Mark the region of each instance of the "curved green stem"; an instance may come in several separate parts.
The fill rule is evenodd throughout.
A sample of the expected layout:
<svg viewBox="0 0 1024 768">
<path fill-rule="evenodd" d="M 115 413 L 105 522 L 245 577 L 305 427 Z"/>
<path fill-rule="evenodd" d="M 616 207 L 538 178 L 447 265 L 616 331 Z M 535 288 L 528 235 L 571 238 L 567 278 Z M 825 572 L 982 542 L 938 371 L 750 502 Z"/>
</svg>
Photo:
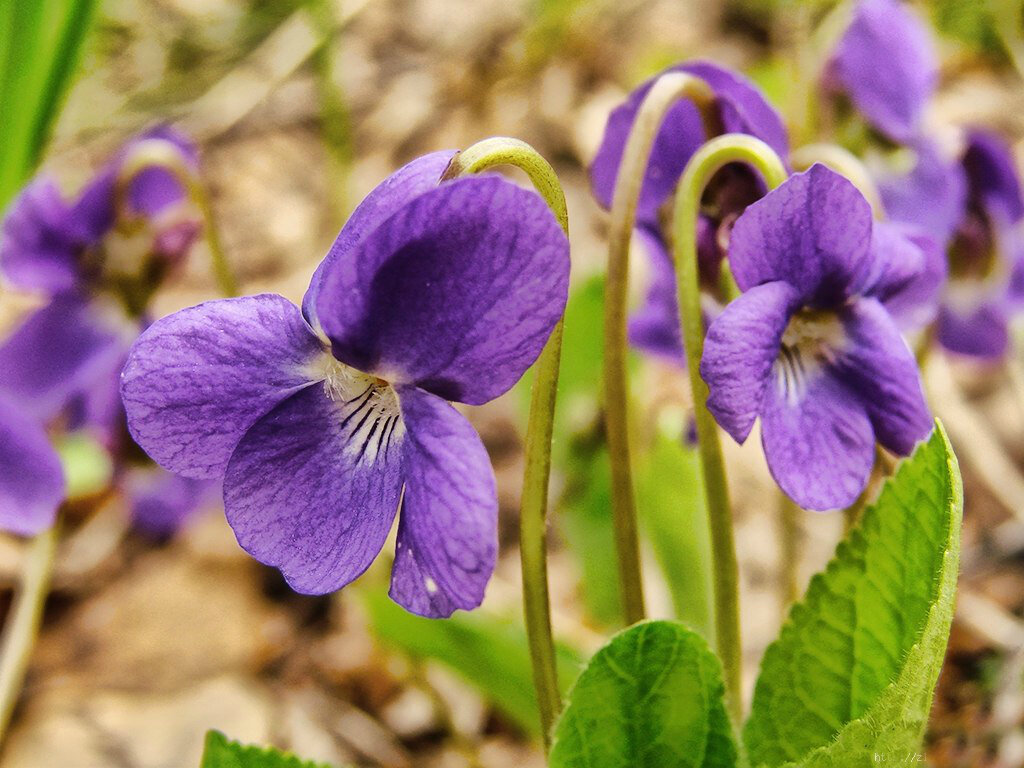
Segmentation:
<svg viewBox="0 0 1024 768">
<path fill-rule="evenodd" d="M 4 627 L 3 635 L 0 639 L 0 743 L 4 738 L 14 709 L 19 697 L 31 654 L 39 629 L 52 574 L 58 537 L 58 526 L 56 522 L 50 528 L 34 537 L 28 545 L 19 587 Z"/>
<path fill-rule="evenodd" d="M 185 161 L 179 148 L 172 142 L 162 139 L 153 138 L 143 140 L 134 145 L 120 167 L 115 188 L 115 210 L 121 220 L 130 220 L 134 214 L 128 204 L 128 192 L 132 181 L 142 171 L 152 168 L 160 168 L 172 174 L 183 185 L 190 200 L 196 205 L 203 220 L 204 234 L 209 247 L 214 275 L 221 293 L 226 296 L 236 296 L 238 292 L 237 280 L 223 249 L 209 197 L 198 175 Z"/>
<path fill-rule="evenodd" d="M 524 611 L 545 747 L 549 747 L 552 729 L 562 707 L 557 675 L 556 654 L 551 626 L 546 557 L 547 551 L 547 506 L 551 461 L 551 446 L 562 343 L 563 322 L 560 318 L 536 363 L 525 446 L 526 462 L 521 503 L 520 542 Z M 524 171 L 568 236 L 568 219 L 564 193 L 552 166 L 529 145 L 516 139 L 497 137 L 478 142 L 454 157 L 442 180 L 480 172 L 501 165 L 514 166 Z"/>
<path fill-rule="evenodd" d="M 654 83 L 640 106 L 626 144 L 613 191 L 604 308 L 603 368 L 606 430 L 611 466 L 611 500 L 624 619 L 628 625 L 643 620 L 645 613 L 636 509 L 628 431 L 628 411 L 629 393 L 626 372 L 627 332 L 626 322 L 628 290 L 629 250 L 639 196 L 653 144 L 666 113 L 679 99 L 688 98 L 700 109 L 709 135 L 718 132 L 716 112 L 713 108 L 714 94 L 703 80 L 685 73 L 673 72 L 662 76 Z"/>
<path fill-rule="evenodd" d="M 738 569 L 727 483 L 716 423 L 707 408 L 708 388 L 701 376 L 699 368 L 703 350 L 705 331 L 700 302 L 697 250 L 697 229 L 701 196 L 707 183 L 725 165 L 738 162 L 750 165 L 760 173 L 771 190 L 779 185 L 787 178 L 786 169 L 776 153 L 765 143 L 748 135 L 728 134 L 711 140 L 694 154 L 684 171 L 675 200 L 673 220 L 675 256 L 683 339 L 693 400 L 712 542 L 713 572 L 717 650 L 722 661 L 730 710 L 738 723 L 742 712 L 740 631 L 739 622 Z"/>
<path fill-rule="evenodd" d="M 794 170 L 800 171 L 805 170 L 816 163 L 820 163 L 843 175 L 858 189 L 868 202 L 876 219 L 883 219 L 884 209 L 878 189 L 866 167 L 855 155 L 844 148 L 837 145 L 824 143 L 814 143 L 799 147 L 791 153 L 790 160 Z"/>
</svg>

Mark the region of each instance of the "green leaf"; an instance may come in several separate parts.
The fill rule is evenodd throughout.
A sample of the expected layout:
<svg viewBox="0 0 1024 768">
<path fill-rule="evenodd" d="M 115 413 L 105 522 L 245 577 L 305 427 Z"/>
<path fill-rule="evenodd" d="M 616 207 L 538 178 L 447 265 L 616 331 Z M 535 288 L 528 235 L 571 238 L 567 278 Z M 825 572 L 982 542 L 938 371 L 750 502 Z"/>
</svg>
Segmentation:
<svg viewBox="0 0 1024 768">
<path fill-rule="evenodd" d="M 375 634 L 383 643 L 414 657 L 434 660 L 447 666 L 480 691 L 504 714 L 536 739 L 541 736 L 527 640 L 521 621 L 511 621 L 483 613 L 458 613 L 447 619 L 428 619 L 408 613 L 381 592 L 366 590 L 363 596 Z M 566 645 L 558 644 L 557 651 L 559 679 L 564 693 L 582 665 L 580 656 Z"/>
<path fill-rule="evenodd" d="M 698 452 L 683 443 L 684 424 L 674 424 L 667 432 L 659 429 L 649 453 L 637 458 L 637 488 L 638 504 L 645 535 L 652 545 L 667 582 L 673 603 L 675 617 L 710 641 L 713 637 L 712 591 L 710 555 L 710 535 L 704 501 L 703 483 Z"/>
<path fill-rule="evenodd" d="M 2 110 L 0 121 L 0 210 L 4 207 L 35 167 L 40 157 L 77 63 L 83 40 L 95 14 L 97 0 L 33 0 L 26 2 L 12 0 L 0 4 L 0 103 Z"/>
<path fill-rule="evenodd" d="M 550 757 L 550 768 L 734 768 L 737 763 L 737 747 L 724 703 L 724 689 L 719 662 L 701 637 L 677 622 L 651 621 L 635 625 L 614 636 L 591 660 L 572 689 L 566 709 L 556 725 Z"/>
<path fill-rule="evenodd" d="M 207 731 L 203 756 L 199 768 L 332 768 L 328 764 L 309 761 L 304 761 L 295 756 L 270 747 L 266 748 L 243 745 L 238 742 L 227 739 L 223 733 L 215 730 Z"/>
<path fill-rule="evenodd" d="M 953 611 L 959 555 L 962 490 L 956 459 L 940 423 L 927 443 L 921 445 L 886 484 L 877 503 L 865 511 L 862 522 L 839 547 L 827 569 L 812 580 L 803 603 L 794 606 L 778 640 L 766 651 L 744 737 L 752 766 L 798 766 L 802 768 L 862 768 L 880 761 L 896 765 L 908 764 L 918 752 L 927 723 L 934 687 L 942 664 Z"/>
</svg>

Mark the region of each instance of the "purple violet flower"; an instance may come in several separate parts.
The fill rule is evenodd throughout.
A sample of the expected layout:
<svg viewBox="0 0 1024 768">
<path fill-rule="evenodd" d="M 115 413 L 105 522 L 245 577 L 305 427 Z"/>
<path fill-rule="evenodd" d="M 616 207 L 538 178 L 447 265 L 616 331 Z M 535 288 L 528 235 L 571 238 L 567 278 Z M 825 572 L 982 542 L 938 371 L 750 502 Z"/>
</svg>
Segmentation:
<svg viewBox="0 0 1024 768">
<path fill-rule="evenodd" d="M 905 456 L 933 427 L 914 358 L 887 307 L 916 282 L 925 265 L 921 249 L 881 247 L 868 203 L 849 181 L 824 166 L 818 165 L 795 176 L 748 208 L 733 227 L 729 256 L 735 278 L 743 293 L 710 324 L 700 370 L 710 389 L 708 407 L 722 427 L 742 443 L 760 416 L 764 451 L 771 472 L 783 491 L 805 508 L 824 510 L 850 505 L 865 487 L 874 461 L 875 443 Z"/>
<path fill-rule="evenodd" d="M 628 137 L 640 105 L 657 78 L 669 72 L 686 72 L 703 79 L 715 93 L 724 131 L 750 134 L 764 141 L 783 157 L 788 156 L 788 137 L 781 118 L 753 84 L 738 74 L 703 61 L 675 65 L 646 81 L 631 92 L 624 103 L 612 112 L 606 125 L 603 141 L 590 167 L 592 191 L 602 207 L 610 208 L 619 167 Z M 689 159 L 710 137 L 706 135 L 699 112 L 691 102 L 682 99 L 667 112 L 653 146 L 637 208 L 637 223 L 658 224 L 658 210 L 671 196 Z"/>
<path fill-rule="evenodd" d="M 0 390 L 36 418 L 47 423 L 62 413 L 72 419 L 65 427 L 92 426 L 109 433 L 120 421 L 120 409 L 109 407 L 117 400 L 110 396 L 131 341 L 139 331 L 139 322 L 130 318 L 120 303 L 116 285 L 123 275 L 110 273 L 110 269 L 120 270 L 122 265 L 108 264 L 110 239 L 115 223 L 115 183 L 120 164 L 137 141 L 158 137 L 178 144 L 187 163 L 197 162 L 194 146 L 169 128 L 156 128 L 132 140 L 93 178 L 74 203 L 66 202 L 52 180 L 42 175 L 30 183 L 12 204 L 3 223 L 0 238 L 0 272 L 14 287 L 43 294 L 49 301 L 26 318 L 0 347 Z M 146 169 L 135 178 L 129 190 L 128 206 L 146 217 L 154 232 L 153 247 L 163 260 L 177 260 L 190 245 L 197 231 L 189 218 L 180 213 L 186 194 L 175 177 L 161 169 Z M 183 227 L 192 229 L 192 237 L 182 237 Z M 171 253 L 166 249 L 172 244 L 183 251 Z"/>
<path fill-rule="evenodd" d="M 18 405 L 5 398 L 0 398 L 0 530 L 26 536 L 36 535 L 53 524 L 58 506 L 64 498 L 65 486 L 63 471 L 58 457 L 41 425 L 26 415 Z"/>
<path fill-rule="evenodd" d="M 538 196 L 492 174 L 438 183 L 453 154 L 439 151 L 412 162 L 384 181 L 357 208 L 313 277 L 301 311 L 283 297 L 269 294 L 208 302 L 159 320 L 136 341 L 121 379 L 130 430 L 139 444 L 164 467 L 192 478 L 224 477 L 225 513 L 242 547 L 263 563 L 277 567 L 296 591 L 318 595 L 339 589 L 361 575 L 382 548 L 401 505 L 390 595 L 411 612 L 436 618 L 479 605 L 495 562 L 497 505 L 493 473 L 484 447 L 472 426 L 447 401 L 481 405 L 508 390 L 538 356 L 566 303 L 569 267 L 568 240 Z"/>
<path fill-rule="evenodd" d="M 965 210 L 948 245 L 950 280 L 942 301 L 937 328 L 937 340 L 949 351 L 984 359 L 1003 357 L 1009 346 L 1009 322 L 1024 302 L 1024 285 L 1020 279 L 1024 270 L 1024 234 L 1021 229 L 1024 218 L 1024 199 L 1014 163 L 1008 148 L 997 136 L 980 131 L 971 131 L 961 163 L 967 180 L 967 198 Z"/>
<path fill-rule="evenodd" d="M 923 113 L 935 89 L 938 76 L 938 63 L 925 25 L 898 0 L 859 0 L 854 10 L 852 19 L 827 67 L 824 83 L 826 90 L 845 93 L 859 112 L 872 126 L 895 142 L 905 143 L 918 134 Z"/>
<path fill-rule="evenodd" d="M 660 219 L 661 209 L 671 196 L 686 165 L 693 154 L 708 138 L 696 106 L 683 100 L 668 111 L 653 147 L 638 203 L 636 236 L 649 256 L 652 272 L 644 306 L 630 318 L 630 341 L 639 348 L 676 364 L 684 363 L 679 326 L 674 265 Z M 780 116 L 753 84 L 734 72 L 700 61 L 675 66 L 637 87 L 609 117 L 601 147 L 591 166 L 592 191 L 602 207 L 610 208 L 614 186 L 625 145 L 640 105 L 658 76 L 675 71 L 687 72 L 704 79 L 716 94 L 721 122 L 726 131 L 747 133 L 763 140 L 784 157 L 788 154 L 788 138 Z M 766 188 L 754 172 L 742 164 L 731 164 L 718 173 L 708 187 L 699 224 L 700 277 L 712 296 L 717 290 L 720 263 L 725 252 L 730 226 L 746 206 L 763 195 Z M 709 306 L 709 312 L 717 311 L 717 306 Z"/>
</svg>

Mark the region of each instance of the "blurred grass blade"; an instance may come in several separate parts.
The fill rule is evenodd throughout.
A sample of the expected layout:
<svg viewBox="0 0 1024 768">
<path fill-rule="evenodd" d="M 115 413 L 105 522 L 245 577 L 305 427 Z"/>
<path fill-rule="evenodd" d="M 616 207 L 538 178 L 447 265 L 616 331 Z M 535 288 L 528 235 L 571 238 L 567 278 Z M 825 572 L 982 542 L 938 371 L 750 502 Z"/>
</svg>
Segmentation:
<svg viewBox="0 0 1024 768">
<path fill-rule="evenodd" d="M 366 590 L 363 596 L 375 634 L 382 643 L 415 658 L 436 661 L 448 667 L 480 691 L 505 715 L 534 737 L 540 737 L 536 698 L 525 631 L 519 621 L 506 620 L 480 612 L 459 613 L 448 619 L 427 619 L 409 613 L 390 600 L 383 592 Z M 557 647 L 559 678 L 564 694 L 582 666 L 582 658 L 565 644 Z"/>
<path fill-rule="evenodd" d="M 666 434 L 660 429 L 649 452 L 638 457 L 637 491 L 642 524 L 664 574 L 671 595 L 676 618 L 700 634 L 710 643 L 714 640 L 710 551 L 710 534 L 703 496 L 703 480 L 696 449 L 685 445 L 681 427 L 673 434 Z"/>
<path fill-rule="evenodd" d="M 37 165 L 78 61 L 83 41 L 94 17 L 98 0 L 8 0 L 0 4 L 0 209 L 5 206 Z"/>
<path fill-rule="evenodd" d="M 565 490 L 559 503 L 557 519 L 566 542 L 576 560 L 581 573 L 581 589 L 588 617 L 605 627 L 619 627 L 623 624 L 621 598 L 616 570 L 610 566 L 616 555 L 610 508 L 611 500 L 611 482 L 609 457 L 601 434 L 595 434 L 588 439 L 582 435 L 573 438 L 571 458 L 567 465 Z"/>
</svg>

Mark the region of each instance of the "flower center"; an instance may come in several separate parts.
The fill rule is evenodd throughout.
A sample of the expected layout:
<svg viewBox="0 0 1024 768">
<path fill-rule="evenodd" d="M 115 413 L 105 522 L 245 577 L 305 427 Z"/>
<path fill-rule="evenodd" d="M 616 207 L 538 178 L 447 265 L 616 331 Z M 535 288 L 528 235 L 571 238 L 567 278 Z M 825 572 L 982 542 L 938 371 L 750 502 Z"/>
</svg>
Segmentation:
<svg viewBox="0 0 1024 768">
<path fill-rule="evenodd" d="M 975 208 L 969 211 L 961 225 L 955 233 L 949 248 L 949 257 L 950 277 L 954 280 L 984 280 L 993 275 L 998 265 L 997 251 L 998 245 L 995 239 L 992 221 L 979 209 Z"/>
<path fill-rule="evenodd" d="M 834 312 L 804 308 L 793 315 L 782 335 L 780 353 L 774 367 L 778 385 L 791 405 L 799 401 L 806 390 L 808 378 L 826 365 L 834 363 L 844 338 L 843 325 Z"/>
<path fill-rule="evenodd" d="M 324 391 L 328 398 L 337 405 L 342 432 L 346 445 L 345 452 L 354 454 L 357 461 L 366 459 L 372 462 L 381 451 L 387 452 L 392 443 L 403 435 L 405 430 L 401 417 L 397 394 L 392 386 L 385 380 L 343 364 L 326 351 L 313 365 L 311 372 L 315 378 L 322 378 Z"/>
</svg>

